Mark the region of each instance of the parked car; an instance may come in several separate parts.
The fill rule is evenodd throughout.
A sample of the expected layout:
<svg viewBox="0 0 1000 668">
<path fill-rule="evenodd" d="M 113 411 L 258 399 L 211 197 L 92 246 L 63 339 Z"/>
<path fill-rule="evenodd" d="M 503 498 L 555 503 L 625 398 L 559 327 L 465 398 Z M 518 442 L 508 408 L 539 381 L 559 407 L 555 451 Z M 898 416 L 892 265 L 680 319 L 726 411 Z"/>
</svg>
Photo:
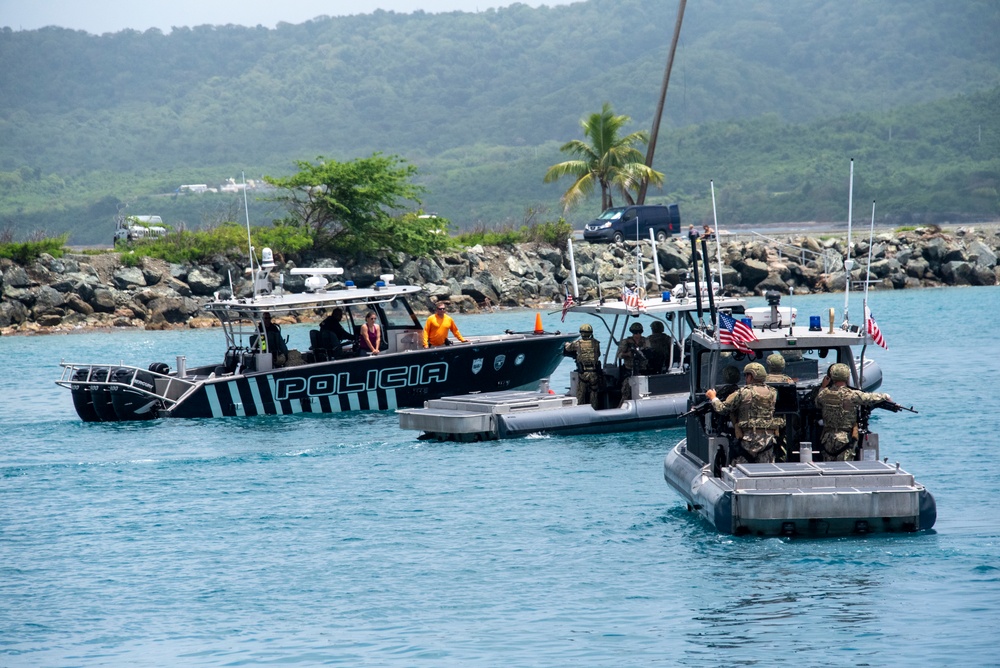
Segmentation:
<svg viewBox="0 0 1000 668">
<path fill-rule="evenodd" d="M 596 219 L 587 224 L 584 229 L 583 237 L 585 241 L 620 242 L 626 239 L 633 240 L 648 239 L 651 229 L 658 242 L 663 242 L 670 236 L 680 231 L 680 219 L 678 204 L 668 205 L 634 205 L 607 209 Z"/>
</svg>

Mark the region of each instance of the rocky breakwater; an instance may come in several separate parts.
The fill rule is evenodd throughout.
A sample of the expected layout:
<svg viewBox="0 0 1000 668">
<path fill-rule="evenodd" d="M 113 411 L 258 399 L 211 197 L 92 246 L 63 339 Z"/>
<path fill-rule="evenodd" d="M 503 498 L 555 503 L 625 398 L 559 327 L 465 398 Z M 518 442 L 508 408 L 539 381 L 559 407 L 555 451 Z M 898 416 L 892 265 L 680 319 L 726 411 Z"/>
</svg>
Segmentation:
<svg viewBox="0 0 1000 668">
<path fill-rule="evenodd" d="M 216 321 L 202 310 L 215 292 L 231 285 L 242 297 L 250 294 L 241 260 L 221 256 L 200 265 L 180 265 L 147 258 L 133 266 L 123 265 L 119 254 L 91 255 L 68 254 L 60 258 L 44 255 L 26 266 L 0 259 L 0 332 L 4 334 L 57 333 L 83 329 L 123 327 L 154 329 L 213 326 Z M 995 285 L 1000 283 L 1000 241 L 995 226 L 946 232 L 936 228 L 876 234 L 869 251 L 868 235 L 847 247 L 845 236 L 766 238 L 756 235 L 731 235 L 708 242 L 712 263 L 721 254 L 724 291 L 730 294 L 761 294 L 769 290 L 804 292 L 842 291 L 848 279 L 843 267 L 847 250 L 855 260 L 851 281 L 864 281 L 866 269 L 875 289 L 903 289 L 949 285 Z M 471 247 L 459 252 L 418 258 L 389 252 L 376 257 L 321 259 L 307 263 L 311 266 L 340 266 L 357 285 L 373 284 L 380 274 L 393 273 L 397 283 L 423 286 L 422 308 L 442 298 L 451 302 L 455 311 L 470 312 L 488 306 L 530 306 L 561 301 L 572 284 L 568 251 L 538 243 L 504 247 Z M 649 244 L 576 244 L 574 255 L 580 298 L 617 297 L 626 281 L 635 280 L 636 248 L 640 250 L 647 290 L 653 294 L 688 279 L 692 253 L 688 239 L 677 238 L 657 247 L 658 282 Z M 304 277 L 287 274 L 296 264 L 288 262 L 276 266 L 274 278 L 283 273 L 283 289 L 293 292 L 304 291 Z"/>
</svg>

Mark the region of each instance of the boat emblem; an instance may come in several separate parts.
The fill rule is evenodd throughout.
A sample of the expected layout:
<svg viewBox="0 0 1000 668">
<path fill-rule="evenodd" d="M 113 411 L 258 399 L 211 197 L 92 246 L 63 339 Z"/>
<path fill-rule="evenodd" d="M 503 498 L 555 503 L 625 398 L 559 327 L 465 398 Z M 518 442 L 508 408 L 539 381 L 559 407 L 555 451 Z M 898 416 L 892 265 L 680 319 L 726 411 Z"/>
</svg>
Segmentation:
<svg viewBox="0 0 1000 668">
<path fill-rule="evenodd" d="M 497 372 L 503 367 L 506 358 L 505 355 L 498 355 L 494 360 L 494 368 Z"/>
<path fill-rule="evenodd" d="M 516 366 L 520 365 L 524 362 L 525 356 L 522 352 L 522 354 L 518 354 L 518 356 L 516 357 L 514 362 Z"/>
<path fill-rule="evenodd" d="M 481 371 L 483 364 L 483 358 L 477 358 L 473 360 L 472 369 L 473 374 L 477 374 Z"/>
</svg>

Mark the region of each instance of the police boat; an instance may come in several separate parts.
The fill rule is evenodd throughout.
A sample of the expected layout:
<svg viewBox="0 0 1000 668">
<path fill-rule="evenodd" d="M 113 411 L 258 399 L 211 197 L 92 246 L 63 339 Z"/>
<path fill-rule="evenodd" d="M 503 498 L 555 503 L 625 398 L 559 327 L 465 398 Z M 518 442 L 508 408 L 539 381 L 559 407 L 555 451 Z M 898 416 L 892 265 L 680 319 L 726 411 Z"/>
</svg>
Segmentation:
<svg viewBox="0 0 1000 668">
<path fill-rule="evenodd" d="M 537 319 L 535 330 L 472 337 L 448 346 L 422 348 L 422 326 L 407 300 L 421 290 L 419 286 L 393 285 L 393 275 L 384 275 L 368 288 L 357 287 L 350 281 L 331 283 L 331 278 L 343 274 L 340 268 L 294 268 L 291 275 L 306 275 L 303 292 L 286 291 L 282 274 L 277 287 L 270 280 L 268 270 L 274 266 L 270 249 L 263 249 L 262 262 L 249 270 L 253 278 L 253 295 L 245 297 L 219 294 L 203 308 L 217 318 L 225 339 L 225 350 L 218 362 L 188 367 L 186 356 L 177 355 L 175 367 L 160 361 L 145 367 L 116 363 L 61 363 L 62 375 L 55 383 L 70 390 L 77 414 L 86 422 L 143 420 L 166 417 L 199 418 L 386 410 L 423 405 L 426 400 L 461 392 L 481 392 L 536 386 L 562 362 L 562 346 L 577 335 L 543 331 Z M 265 320 L 313 320 L 317 312 L 341 307 L 351 339 L 337 339 L 318 329 L 310 331 L 309 350 L 287 350 L 287 339 L 266 327 Z M 381 327 L 380 354 L 369 356 L 361 354 L 357 340 L 366 313 L 373 310 Z"/>
<path fill-rule="evenodd" d="M 868 428 L 871 409 L 858 408 L 857 429 L 852 438 L 853 455 L 846 461 L 822 461 L 822 416 L 814 401 L 828 369 L 837 362 L 848 366 L 851 376 L 850 386 L 870 391 L 881 383 L 880 371 L 856 357 L 853 348 L 864 348 L 875 340 L 865 329 L 846 324 L 834 328 L 834 310 L 830 309 L 828 327 L 823 327 L 821 316 L 809 316 L 809 326 L 796 325 L 752 330 L 754 336 L 738 341 L 741 350 L 718 330 L 695 330 L 690 337 L 690 409 L 683 415 L 686 435 L 664 458 L 664 479 L 687 502 L 687 506 L 723 534 L 775 536 L 824 536 L 890 532 L 912 532 L 930 529 L 937 518 L 934 496 L 897 463 L 881 457 L 879 435 Z M 762 359 L 777 353 L 787 360 L 786 373 L 796 382 L 776 384 L 775 463 L 731 463 L 738 439 L 732 421 L 712 411 L 705 392 L 712 387 L 725 399 L 720 385 L 727 366 L 741 371 L 752 359 Z M 874 407 L 896 412 L 913 410 L 885 400 Z M 768 299 L 776 306 L 781 297 Z"/>
</svg>

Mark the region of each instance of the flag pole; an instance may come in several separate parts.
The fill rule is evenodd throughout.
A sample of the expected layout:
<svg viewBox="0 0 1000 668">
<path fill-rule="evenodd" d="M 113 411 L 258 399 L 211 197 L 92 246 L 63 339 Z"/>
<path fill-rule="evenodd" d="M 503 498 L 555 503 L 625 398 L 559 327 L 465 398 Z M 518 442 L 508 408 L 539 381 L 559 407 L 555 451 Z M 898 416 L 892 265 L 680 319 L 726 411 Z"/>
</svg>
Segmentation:
<svg viewBox="0 0 1000 668">
<path fill-rule="evenodd" d="M 867 346 L 867 340 L 869 336 L 868 329 L 868 324 L 870 316 L 867 302 L 870 279 L 870 269 L 873 251 L 873 234 L 875 218 L 875 200 L 873 200 L 869 240 L 868 256 L 863 297 L 863 311 L 865 335 L 860 357 L 859 378 L 859 389 L 864 391 L 864 359 Z"/>
<path fill-rule="evenodd" d="M 852 257 L 851 231 L 852 227 L 853 191 L 854 161 L 853 163 L 853 157 L 850 161 L 849 202 L 847 234 L 847 248 L 845 254 L 844 266 L 846 275 L 845 288 L 844 320 L 843 325 L 845 329 L 849 323 L 849 298 L 851 279 L 851 271 L 854 265 Z"/>
</svg>

